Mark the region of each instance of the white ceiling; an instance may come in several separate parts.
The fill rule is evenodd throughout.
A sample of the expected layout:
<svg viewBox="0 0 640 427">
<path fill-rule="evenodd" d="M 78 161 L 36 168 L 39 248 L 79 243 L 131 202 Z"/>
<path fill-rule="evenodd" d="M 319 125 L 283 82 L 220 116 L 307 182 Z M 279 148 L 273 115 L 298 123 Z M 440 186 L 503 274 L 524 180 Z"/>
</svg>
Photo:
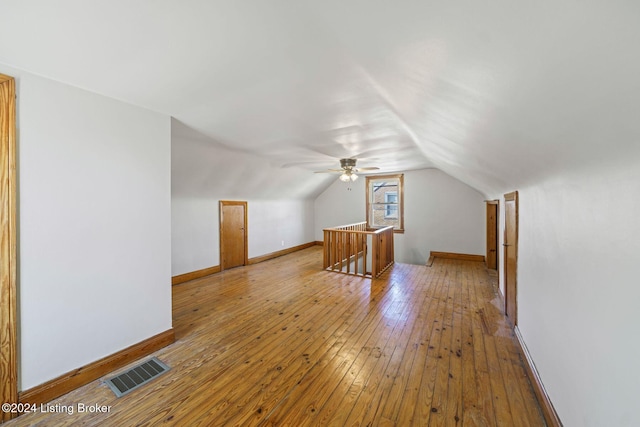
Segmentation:
<svg viewBox="0 0 640 427">
<path fill-rule="evenodd" d="M 571 1 L 384 1 L 204 0 L 1 1 L 0 5 L 0 62 L 173 116 L 180 125 L 177 134 L 205 136 L 214 144 L 254 154 L 268 161 L 271 168 L 301 168 L 308 172 L 338 165 L 338 158 L 358 157 L 360 166 L 378 166 L 387 171 L 436 167 L 488 194 L 526 184 L 569 168 L 587 166 L 640 151 L 640 2 L 622 1 L 575 2 Z"/>
</svg>

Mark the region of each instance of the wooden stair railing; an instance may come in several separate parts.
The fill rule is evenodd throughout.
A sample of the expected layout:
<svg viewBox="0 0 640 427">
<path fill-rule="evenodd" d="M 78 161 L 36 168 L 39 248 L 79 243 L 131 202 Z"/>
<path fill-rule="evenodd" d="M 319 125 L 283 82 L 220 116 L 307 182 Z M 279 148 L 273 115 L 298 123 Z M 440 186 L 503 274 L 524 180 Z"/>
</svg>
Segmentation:
<svg viewBox="0 0 640 427">
<path fill-rule="evenodd" d="M 361 222 L 342 226 L 324 229 L 324 247 L 323 268 L 332 271 L 348 274 L 375 278 L 379 276 L 394 263 L 393 226 L 376 229 L 368 229 L 366 222 Z"/>
</svg>

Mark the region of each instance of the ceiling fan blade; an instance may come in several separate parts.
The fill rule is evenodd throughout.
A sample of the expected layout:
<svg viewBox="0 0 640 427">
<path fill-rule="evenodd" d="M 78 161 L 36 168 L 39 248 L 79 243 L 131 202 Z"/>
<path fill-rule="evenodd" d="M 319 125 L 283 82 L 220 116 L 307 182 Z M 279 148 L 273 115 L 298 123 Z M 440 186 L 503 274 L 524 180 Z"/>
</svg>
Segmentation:
<svg viewBox="0 0 640 427">
<path fill-rule="evenodd" d="M 357 159 L 353 158 L 344 158 L 340 159 L 341 169 L 329 169 L 321 171 L 317 171 L 314 173 L 337 173 L 346 174 L 347 177 L 352 175 L 357 176 L 355 173 L 365 173 L 368 171 L 372 171 L 379 170 L 379 167 L 366 167 L 360 168 L 356 167 Z"/>
<path fill-rule="evenodd" d="M 315 173 L 342 173 L 345 171 L 341 169 L 329 169 L 328 170 L 318 171 L 313 172 Z"/>
</svg>

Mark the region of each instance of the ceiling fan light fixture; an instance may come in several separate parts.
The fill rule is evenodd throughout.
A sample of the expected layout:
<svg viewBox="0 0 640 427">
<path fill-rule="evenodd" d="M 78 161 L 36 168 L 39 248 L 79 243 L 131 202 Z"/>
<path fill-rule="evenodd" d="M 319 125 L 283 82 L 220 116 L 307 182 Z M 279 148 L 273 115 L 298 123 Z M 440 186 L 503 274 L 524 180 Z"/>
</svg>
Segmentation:
<svg viewBox="0 0 640 427">
<path fill-rule="evenodd" d="M 345 169 L 343 173 L 340 175 L 339 179 L 343 182 L 351 182 L 355 181 L 358 177 L 358 176 L 350 167 L 346 169 Z"/>
<path fill-rule="evenodd" d="M 370 171 L 377 170 L 380 168 L 376 167 L 372 167 L 356 168 L 356 159 L 350 158 L 340 159 L 341 169 L 330 169 L 323 171 L 317 171 L 314 173 L 322 173 L 326 172 L 335 173 L 340 173 L 339 180 L 346 183 L 353 182 L 357 180 L 359 176 L 355 172 L 362 172 L 366 173 Z"/>
</svg>

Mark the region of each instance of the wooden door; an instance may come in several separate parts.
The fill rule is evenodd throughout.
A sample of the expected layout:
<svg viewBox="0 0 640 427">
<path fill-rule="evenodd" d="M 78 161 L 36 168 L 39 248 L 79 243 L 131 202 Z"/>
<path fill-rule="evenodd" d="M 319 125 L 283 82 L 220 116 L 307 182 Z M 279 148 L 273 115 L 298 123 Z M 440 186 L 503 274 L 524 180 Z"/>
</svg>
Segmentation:
<svg viewBox="0 0 640 427">
<path fill-rule="evenodd" d="M 505 313 L 510 320 L 513 326 L 517 326 L 517 267 L 518 245 L 518 191 L 505 194 L 505 219 L 504 242 L 504 263 L 505 297 Z"/>
<path fill-rule="evenodd" d="M 498 267 L 498 224 L 499 200 L 486 201 L 486 264 L 488 269 L 496 270 Z"/>
<path fill-rule="evenodd" d="M 17 284 L 16 279 L 17 275 L 16 204 L 17 191 L 16 182 L 16 103 L 15 80 L 11 77 L 0 74 L 0 404 L 18 403 L 17 382 L 17 331 L 16 314 L 17 308 L 16 301 Z M 13 418 L 16 414 L 9 411 L 0 411 L 0 422 Z"/>
<path fill-rule="evenodd" d="M 248 264 L 247 231 L 247 202 L 229 201 L 220 201 L 220 262 L 221 270 L 232 268 Z"/>
</svg>

